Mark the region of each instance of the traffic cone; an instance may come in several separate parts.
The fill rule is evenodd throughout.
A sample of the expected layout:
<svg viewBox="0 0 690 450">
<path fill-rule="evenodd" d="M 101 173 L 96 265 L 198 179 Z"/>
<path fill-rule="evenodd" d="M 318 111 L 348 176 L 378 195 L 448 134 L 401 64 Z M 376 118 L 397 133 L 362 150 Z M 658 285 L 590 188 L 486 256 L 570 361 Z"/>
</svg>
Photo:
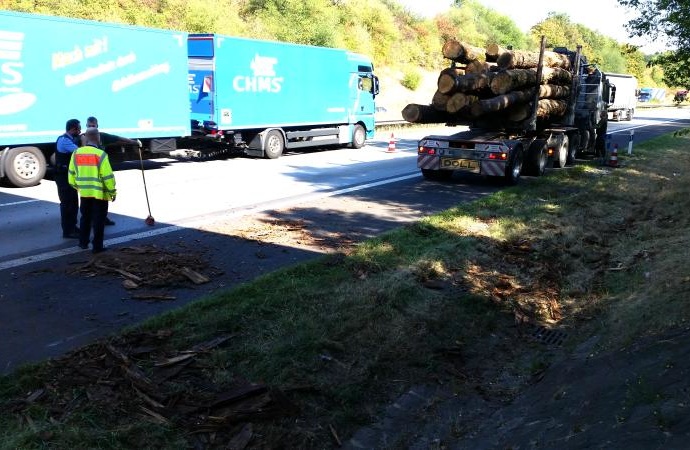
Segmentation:
<svg viewBox="0 0 690 450">
<path fill-rule="evenodd" d="M 387 152 L 395 152 L 396 150 L 395 140 L 394 135 L 392 132 L 391 135 L 388 147 Z"/>
<path fill-rule="evenodd" d="M 609 166 L 612 167 L 617 167 L 618 165 L 618 144 L 614 144 L 609 160 Z"/>
</svg>

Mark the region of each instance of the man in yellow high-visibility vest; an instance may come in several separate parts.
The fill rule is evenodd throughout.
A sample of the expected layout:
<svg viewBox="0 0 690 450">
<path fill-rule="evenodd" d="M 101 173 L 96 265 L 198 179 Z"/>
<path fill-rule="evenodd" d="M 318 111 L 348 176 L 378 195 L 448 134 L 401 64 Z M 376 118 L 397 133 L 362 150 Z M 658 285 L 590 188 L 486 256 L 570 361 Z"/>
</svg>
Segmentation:
<svg viewBox="0 0 690 450">
<path fill-rule="evenodd" d="M 116 184 L 114 175 L 106 152 L 100 149 L 100 140 L 98 128 L 89 127 L 84 134 L 84 145 L 73 152 L 69 167 L 68 179 L 70 184 L 78 191 L 81 199 L 80 209 L 81 213 L 79 237 L 79 247 L 84 249 L 88 248 L 92 227 L 93 229 L 92 250 L 94 254 L 106 250 L 103 245 L 105 222 L 107 214 L 109 201 L 115 201 L 116 195 Z"/>
</svg>

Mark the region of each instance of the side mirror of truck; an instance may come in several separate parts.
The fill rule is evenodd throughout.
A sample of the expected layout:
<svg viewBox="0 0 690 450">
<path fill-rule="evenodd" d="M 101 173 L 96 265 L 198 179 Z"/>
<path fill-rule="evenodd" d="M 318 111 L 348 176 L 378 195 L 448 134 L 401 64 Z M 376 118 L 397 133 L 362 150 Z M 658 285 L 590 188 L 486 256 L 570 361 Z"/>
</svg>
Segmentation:
<svg viewBox="0 0 690 450">
<path fill-rule="evenodd" d="M 379 94 L 379 88 L 380 90 L 379 83 L 379 78 L 372 74 L 373 80 L 372 94 L 374 97 Z"/>
</svg>

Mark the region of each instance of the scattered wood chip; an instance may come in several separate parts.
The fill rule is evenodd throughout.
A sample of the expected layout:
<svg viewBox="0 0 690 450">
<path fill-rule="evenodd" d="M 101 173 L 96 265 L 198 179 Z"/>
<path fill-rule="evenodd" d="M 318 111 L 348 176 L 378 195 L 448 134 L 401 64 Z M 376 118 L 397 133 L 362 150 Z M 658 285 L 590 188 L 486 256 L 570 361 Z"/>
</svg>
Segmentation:
<svg viewBox="0 0 690 450">
<path fill-rule="evenodd" d="M 152 418 L 155 423 L 166 425 L 171 425 L 171 422 L 166 418 L 160 414 L 148 409 L 148 408 L 141 406 L 140 405 L 140 409 L 149 417 Z"/>
<path fill-rule="evenodd" d="M 114 272 L 118 273 L 126 278 L 138 283 L 140 283 L 144 280 L 142 278 L 136 275 L 121 269 L 114 267 L 108 266 L 99 262 L 98 262 L 94 264 L 94 268 L 95 267 L 102 270 Z"/>
<path fill-rule="evenodd" d="M 154 366 L 161 367 L 173 365 L 190 359 L 195 357 L 197 355 L 194 353 L 188 353 L 186 354 L 180 355 L 160 361 L 154 363 Z"/>
<path fill-rule="evenodd" d="M 187 267 L 183 267 L 179 269 L 180 273 L 190 279 L 193 283 L 198 284 L 202 284 L 207 283 L 211 280 L 209 278 Z"/>
<path fill-rule="evenodd" d="M 333 426 L 329 424 L 329 429 L 337 444 L 340 448 L 342 445 L 342 443 L 336 431 Z"/>
<path fill-rule="evenodd" d="M 230 450 L 242 450 L 246 448 L 250 441 L 253 436 L 253 428 L 251 423 L 249 423 L 244 425 L 240 431 L 231 439 L 226 448 Z"/>
<path fill-rule="evenodd" d="M 137 289 L 139 286 L 138 284 L 133 281 L 129 279 L 125 279 L 122 284 L 125 289 L 129 290 L 133 289 Z"/>
</svg>

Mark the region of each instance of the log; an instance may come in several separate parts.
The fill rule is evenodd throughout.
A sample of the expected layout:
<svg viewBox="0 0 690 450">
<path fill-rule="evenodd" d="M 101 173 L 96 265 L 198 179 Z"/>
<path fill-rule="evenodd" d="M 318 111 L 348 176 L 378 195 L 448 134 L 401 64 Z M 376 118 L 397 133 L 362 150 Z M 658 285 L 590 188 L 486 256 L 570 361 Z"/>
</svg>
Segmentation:
<svg viewBox="0 0 690 450">
<path fill-rule="evenodd" d="M 465 75 L 465 70 L 461 68 L 453 67 L 444 69 L 440 73 L 437 82 L 437 87 L 440 93 L 450 93 L 454 91 L 455 87 L 455 79 L 459 76 Z"/>
<path fill-rule="evenodd" d="M 486 62 L 496 62 L 501 54 L 508 50 L 499 46 L 498 44 L 493 43 L 486 46 L 485 57 Z"/>
<path fill-rule="evenodd" d="M 447 104 L 446 109 L 449 113 L 454 114 L 459 112 L 464 109 L 469 109 L 473 103 L 479 102 L 479 97 L 473 95 L 467 94 L 461 92 L 457 92 L 451 96 Z"/>
<path fill-rule="evenodd" d="M 450 95 L 444 94 L 437 90 L 432 98 L 431 104 L 433 108 L 439 111 L 446 111 L 448 102 L 451 97 Z"/>
<path fill-rule="evenodd" d="M 544 67 L 542 71 L 542 84 L 552 84 L 559 85 L 570 86 L 572 82 L 572 74 L 567 70 L 560 68 L 552 68 Z"/>
<path fill-rule="evenodd" d="M 489 73 L 492 69 L 492 67 L 496 67 L 496 63 L 489 63 L 476 60 L 467 64 L 465 72 L 469 74 Z"/>
<path fill-rule="evenodd" d="M 452 85 L 449 79 L 445 79 L 442 87 L 439 81 L 438 91 L 445 94 L 451 94 L 455 92 L 476 92 L 490 88 L 489 87 L 490 81 L 494 74 L 492 73 L 483 73 L 479 74 L 469 74 L 458 76 L 452 79 Z"/>
<path fill-rule="evenodd" d="M 501 111 L 517 104 L 526 103 L 532 100 L 535 94 L 535 88 L 530 88 L 524 90 L 514 91 L 488 99 L 482 100 L 472 104 L 470 113 L 472 117 L 478 117 L 490 113 Z"/>
<path fill-rule="evenodd" d="M 539 56 L 539 52 L 534 52 L 518 50 L 510 50 L 502 53 L 497 60 L 497 65 L 502 69 L 525 68 L 535 68 L 538 66 Z M 564 69 L 570 69 L 570 61 L 567 56 L 551 51 L 544 51 L 543 67 L 558 67 Z"/>
<path fill-rule="evenodd" d="M 493 93 L 499 95 L 528 86 L 532 86 L 536 85 L 536 71 L 529 69 L 515 69 L 511 70 L 507 70 L 496 73 L 491 79 L 490 88 Z"/>
<path fill-rule="evenodd" d="M 506 110 L 506 120 L 513 122 L 521 122 L 527 119 L 531 115 L 533 102 L 515 105 L 511 107 Z"/>
<path fill-rule="evenodd" d="M 543 119 L 552 117 L 557 116 L 562 116 L 566 113 L 567 107 L 567 101 L 563 100 L 549 99 L 539 99 L 537 106 L 537 117 Z"/>
<path fill-rule="evenodd" d="M 442 53 L 444 57 L 453 61 L 465 64 L 475 60 L 485 60 L 485 50 L 454 39 L 449 39 L 442 45 Z"/>
<path fill-rule="evenodd" d="M 554 99 L 563 98 L 567 98 L 570 94 L 570 87 L 550 84 L 546 84 L 539 87 L 539 99 L 550 98 Z"/>
<path fill-rule="evenodd" d="M 491 80 L 494 74 L 480 73 L 482 74 L 471 74 L 465 75 L 456 79 L 456 90 L 462 92 L 476 92 L 484 90 L 489 88 Z"/>
<path fill-rule="evenodd" d="M 403 120 L 413 123 L 443 123 L 447 122 L 449 117 L 447 112 L 440 112 L 430 105 L 413 104 L 409 104 L 403 108 L 402 113 Z"/>
</svg>

